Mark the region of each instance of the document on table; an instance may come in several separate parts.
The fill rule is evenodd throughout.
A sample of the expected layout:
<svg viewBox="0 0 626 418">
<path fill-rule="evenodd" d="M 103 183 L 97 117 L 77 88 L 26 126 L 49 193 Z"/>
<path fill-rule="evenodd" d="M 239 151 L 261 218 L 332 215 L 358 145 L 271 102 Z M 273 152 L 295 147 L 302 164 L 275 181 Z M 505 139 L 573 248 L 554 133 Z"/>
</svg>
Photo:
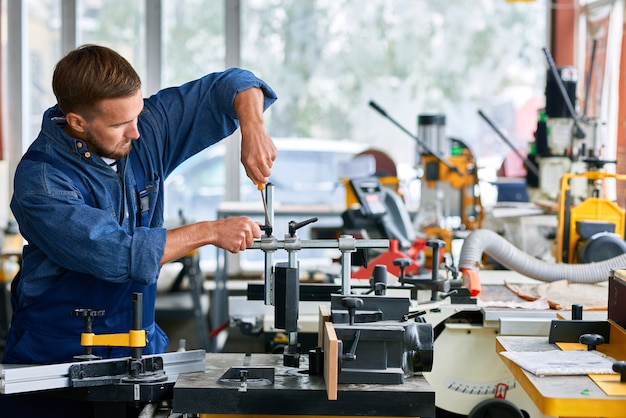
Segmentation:
<svg viewBox="0 0 626 418">
<path fill-rule="evenodd" d="M 602 374 L 613 374 L 612 365 L 615 360 L 597 351 L 570 350 L 566 351 L 553 350 L 545 351 L 526 352 L 520 351 L 506 351 L 499 353 L 504 357 L 509 359 L 525 370 L 536 375 L 541 376 Z"/>
</svg>

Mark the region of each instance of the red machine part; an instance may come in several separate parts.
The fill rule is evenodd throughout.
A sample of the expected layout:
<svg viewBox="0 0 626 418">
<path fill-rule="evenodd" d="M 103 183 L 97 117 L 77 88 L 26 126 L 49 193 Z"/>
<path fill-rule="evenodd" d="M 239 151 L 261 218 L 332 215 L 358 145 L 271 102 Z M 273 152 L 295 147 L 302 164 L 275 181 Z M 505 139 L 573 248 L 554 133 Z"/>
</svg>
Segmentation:
<svg viewBox="0 0 626 418">
<path fill-rule="evenodd" d="M 400 267 L 393 264 L 393 261 L 400 258 L 410 258 L 414 262 L 404 270 L 405 275 L 419 272 L 421 266 L 418 262 L 418 259 L 426 247 L 426 241 L 422 239 L 416 239 L 406 253 L 399 250 L 398 240 L 389 239 L 389 249 L 368 262 L 368 266 L 360 269 L 352 273 L 352 278 L 357 279 L 371 279 L 373 270 L 376 265 L 385 265 L 388 272 L 399 278 L 401 274 Z"/>
</svg>

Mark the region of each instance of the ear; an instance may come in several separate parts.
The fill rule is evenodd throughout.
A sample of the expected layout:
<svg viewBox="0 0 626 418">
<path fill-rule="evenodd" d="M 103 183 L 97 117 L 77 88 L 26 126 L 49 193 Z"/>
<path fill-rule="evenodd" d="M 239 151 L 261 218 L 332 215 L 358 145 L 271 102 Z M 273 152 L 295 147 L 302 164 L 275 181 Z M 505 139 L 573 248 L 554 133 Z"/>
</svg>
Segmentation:
<svg viewBox="0 0 626 418">
<path fill-rule="evenodd" d="M 85 133 L 85 127 L 87 124 L 86 120 L 82 116 L 77 113 L 73 112 L 68 112 L 65 116 L 66 122 L 69 128 L 73 131 L 79 133 Z"/>
</svg>

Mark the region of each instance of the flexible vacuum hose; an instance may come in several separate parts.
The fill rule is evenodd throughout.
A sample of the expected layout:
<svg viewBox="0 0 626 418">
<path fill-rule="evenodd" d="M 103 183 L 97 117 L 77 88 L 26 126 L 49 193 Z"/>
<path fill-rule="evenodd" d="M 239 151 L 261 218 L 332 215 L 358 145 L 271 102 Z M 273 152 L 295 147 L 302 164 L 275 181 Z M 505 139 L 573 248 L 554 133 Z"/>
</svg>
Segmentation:
<svg viewBox="0 0 626 418">
<path fill-rule="evenodd" d="M 558 264 L 548 263 L 537 259 L 520 250 L 504 238 L 492 230 L 474 230 L 464 241 L 461 251 L 459 263 L 459 268 L 471 282 L 472 276 L 476 276 L 478 271 L 483 252 L 489 255 L 504 266 L 510 269 L 537 280 L 548 282 L 567 280 L 573 283 L 596 283 L 608 280 L 611 270 L 626 269 L 626 254 L 615 257 L 604 261 L 585 264 Z M 477 294 L 480 290 L 479 286 L 473 293 Z"/>
</svg>

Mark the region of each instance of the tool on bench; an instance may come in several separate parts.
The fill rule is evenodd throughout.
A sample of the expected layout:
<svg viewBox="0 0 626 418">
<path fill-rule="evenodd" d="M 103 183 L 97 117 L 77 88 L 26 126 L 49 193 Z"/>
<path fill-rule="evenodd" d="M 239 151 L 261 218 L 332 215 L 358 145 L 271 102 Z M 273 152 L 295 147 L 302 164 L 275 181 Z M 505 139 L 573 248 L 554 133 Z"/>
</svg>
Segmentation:
<svg viewBox="0 0 626 418">
<path fill-rule="evenodd" d="M 142 356 L 142 350 L 146 345 L 146 333 L 142 326 L 142 314 L 143 294 L 134 292 L 133 298 L 131 330 L 127 333 L 94 335 L 93 329 L 99 318 L 105 315 L 105 310 L 79 309 L 72 311 L 73 315 L 85 318 L 84 331 L 81 336 L 81 344 L 85 350 L 85 354 L 74 357 L 78 362 L 37 365 L 0 365 L 0 394 L 6 395 L 33 392 L 48 391 L 51 399 L 58 397 L 93 402 L 95 416 L 113 416 L 126 417 L 134 416 L 134 410 L 146 403 L 144 410 L 157 403 L 162 407 L 169 408 L 173 398 L 173 388 L 180 374 L 196 372 L 203 372 L 206 368 L 206 352 L 202 350 L 185 351 Z M 102 359 L 92 353 L 92 348 L 97 346 L 113 346 L 130 347 L 132 352 L 130 357 Z"/>
<path fill-rule="evenodd" d="M 320 358 L 323 351 L 323 367 L 315 368 L 317 375 L 322 368 L 329 400 L 337 400 L 337 383 L 356 383 L 399 384 L 415 373 L 432 370 L 433 334 L 432 324 L 414 321 L 423 312 L 409 312 L 410 301 L 408 297 L 396 297 L 386 296 L 386 271 L 373 279 L 372 286 L 365 294 L 356 296 L 351 290 L 352 268 L 352 254 L 362 249 L 389 247 L 389 239 L 357 239 L 351 235 L 342 235 L 338 239 L 302 240 L 297 236 L 297 230 L 316 221 L 316 217 L 299 222 L 289 221 L 289 231 L 281 241 L 267 232 L 248 249 L 259 249 L 265 252 L 266 260 L 264 287 L 265 303 L 274 306 L 274 328 L 284 330 L 288 340 L 283 353 L 283 366 L 296 368 L 300 366 L 300 345 L 298 339 L 299 304 L 301 299 L 297 253 L 303 249 L 335 248 L 341 252 L 340 284 L 330 295 L 331 313 L 321 315 L 326 305 L 320 306 L 320 316 L 317 352 Z M 250 371 L 228 370 L 226 375 L 241 388 L 249 388 Z M 267 258 L 282 249 L 288 253 L 288 261 L 272 265 Z M 268 217 L 272 215 L 271 192 L 267 201 Z"/>
<path fill-rule="evenodd" d="M 134 358 L 141 358 L 142 348 L 146 346 L 147 340 L 146 332 L 142 327 L 142 313 L 143 295 L 140 293 L 133 293 L 133 321 L 132 328 L 128 333 L 95 335 L 92 330 L 92 319 L 95 317 L 101 317 L 105 315 L 105 310 L 96 310 L 80 308 L 76 309 L 72 312 L 73 316 L 84 317 L 84 331 L 81 335 L 81 344 L 85 349 L 85 354 L 74 356 L 75 360 L 79 361 L 100 359 L 101 357 L 92 354 L 92 347 L 97 346 L 107 346 L 128 347 L 132 347 L 132 354 Z"/>
<path fill-rule="evenodd" d="M 142 293 L 133 293 L 132 329 L 127 333 L 95 335 L 92 331 L 92 318 L 104 316 L 105 310 L 75 309 L 72 315 L 84 318 L 84 331 L 81 336 L 81 344 L 85 349 L 85 353 L 74 357 L 79 361 L 101 359 L 92 353 L 92 347 L 97 346 L 107 346 L 130 347 L 133 351 L 129 359 L 109 363 L 91 362 L 79 363 L 69 367 L 70 386 L 76 387 L 99 386 L 118 383 L 145 382 L 159 382 L 167 380 L 162 359 L 158 357 L 142 358 L 142 348 L 146 346 L 146 332 L 143 328 L 142 310 L 143 298 Z"/>
<path fill-rule="evenodd" d="M 299 265 L 297 259 L 297 252 L 304 248 L 339 248 L 342 252 L 342 276 L 345 288 L 349 289 L 351 261 L 350 253 L 355 251 L 363 245 L 373 247 L 383 247 L 388 245 L 388 240 L 378 240 L 374 242 L 366 242 L 362 239 L 359 243 L 352 237 L 344 236 L 336 240 L 315 240 L 303 241 L 297 236 L 296 231 L 305 226 L 317 221 L 317 218 L 311 218 L 301 222 L 289 221 L 289 233 L 280 242 L 276 237 L 264 235 L 261 240 L 252 245 L 249 249 L 260 249 L 265 252 L 266 258 L 265 281 L 265 298 L 266 304 L 275 306 L 275 328 L 284 329 L 288 336 L 288 344 L 285 348 L 284 357 L 284 366 L 299 367 L 298 343 L 297 339 L 299 294 Z M 278 263 L 274 266 L 270 258 L 277 249 L 285 249 L 288 254 L 288 263 Z"/>
<path fill-rule="evenodd" d="M 305 248 L 338 248 L 341 252 L 341 259 L 342 271 L 341 275 L 343 292 L 350 292 L 351 253 L 360 248 L 385 248 L 389 245 L 388 240 L 357 240 L 351 236 L 342 236 L 335 240 L 312 240 L 302 241 L 296 234 L 297 230 L 316 221 L 318 218 L 311 218 L 301 222 L 289 221 L 289 233 L 285 235 L 284 240 L 280 240 L 266 233 L 248 249 L 259 249 L 264 251 L 266 260 L 264 282 L 265 304 L 275 306 L 275 327 L 287 331 L 289 341 L 284 353 L 284 366 L 299 367 L 299 358 L 297 336 L 298 322 L 299 288 L 299 265 L 297 259 L 297 252 Z M 284 249 L 288 254 L 288 262 L 273 264 L 273 253 L 280 249 Z M 269 211 L 271 215 L 271 200 L 268 200 Z"/>
<path fill-rule="evenodd" d="M 261 238 L 261 242 L 264 243 L 268 246 L 268 250 L 264 252 L 264 301 L 265 305 L 274 305 L 274 254 L 275 250 L 270 249 L 275 241 L 275 237 L 273 235 L 274 211 L 273 202 L 273 195 L 274 187 L 272 183 L 268 183 L 266 188 L 264 187 L 265 195 L 263 195 L 263 190 L 261 190 L 262 200 L 265 213 L 265 225 L 261 226 L 261 228 L 264 232 L 264 234 Z M 262 183 L 259 183 L 259 187 L 264 186 Z"/>
<path fill-rule="evenodd" d="M 409 284 L 415 287 L 413 295 L 417 300 L 417 290 L 431 290 L 431 301 L 438 301 L 450 295 L 450 281 L 446 279 L 441 279 L 439 276 L 440 250 L 445 247 L 445 241 L 437 239 L 431 239 L 426 242 L 426 246 L 432 247 L 432 264 L 430 278 L 428 275 L 404 276 L 404 270 L 411 259 L 401 259 L 395 260 L 400 266 L 402 273 L 398 281 L 402 284 Z M 457 293 L 455 289 L 452 294 Z"/>
<path fill-rule="evenodd" d="M 269 230 L 266 228 L 270 228 L 269 231 L 270 231 L 268 235 L 271 235 L 271 224 L 270 217 L 268 212 L 268 208 L 266 200 L 267 198 L 266 194 L 264 194 L 265 186 L 266 185 L 262 183 L 258 183 L 257 186 L 258 190 L 260 191 L 262 203 L 264 208 L 265 220 L 264 231 L 266 232 Z"/>
</svg>

